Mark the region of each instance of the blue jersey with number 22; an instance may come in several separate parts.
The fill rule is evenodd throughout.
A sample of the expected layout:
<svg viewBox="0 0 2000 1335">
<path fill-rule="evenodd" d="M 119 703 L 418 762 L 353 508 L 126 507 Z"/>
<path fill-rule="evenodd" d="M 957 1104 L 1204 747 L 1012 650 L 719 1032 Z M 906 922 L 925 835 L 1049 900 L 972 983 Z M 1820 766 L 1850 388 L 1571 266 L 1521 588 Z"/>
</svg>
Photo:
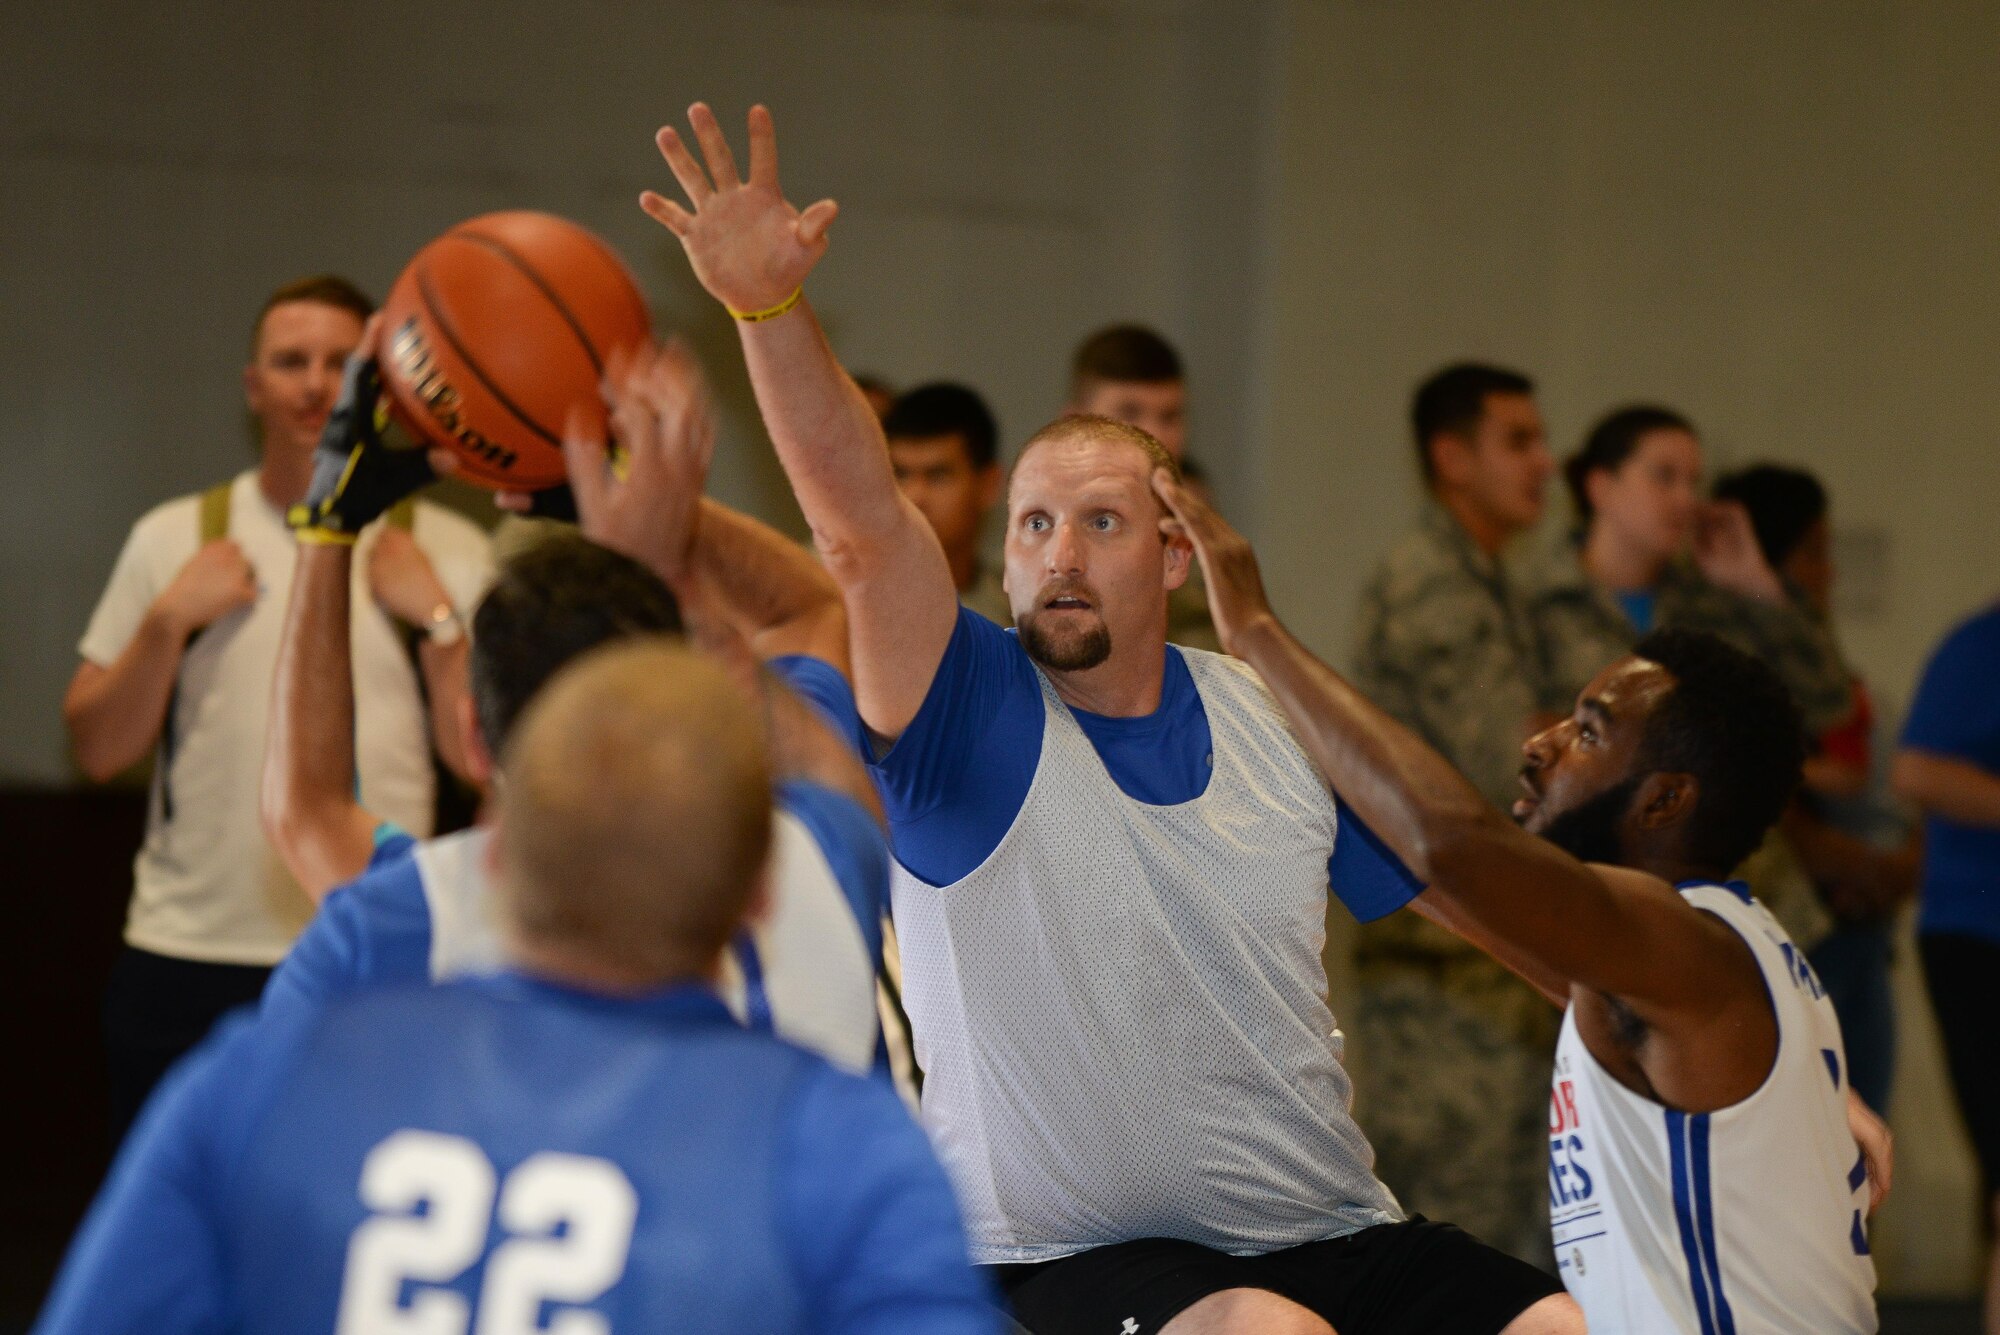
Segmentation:
<svg viewBox="0 0 2000 1335">
<path fill-rule="evenodd" d="M 690 985 L 638 1000 L 610 1000 L 511 975 L 432 988 L 388 988 L 337 1001 L 320 1013 L 229 1025 L 173 1073 L 147 1110 L 77 1238 L 37 1328 L 48 1335 L 125 1332 L 423 1331 L 430 1335 L 497 1335 L 501 1332 L 991 1332 L 997 1323 L 982 1282 L 970 1268 L 953 1198 L 922 1136 L 886 1083 L 839 1074 L 819 1057 L 736 1025 L 711 991 Z"/>
</svg>

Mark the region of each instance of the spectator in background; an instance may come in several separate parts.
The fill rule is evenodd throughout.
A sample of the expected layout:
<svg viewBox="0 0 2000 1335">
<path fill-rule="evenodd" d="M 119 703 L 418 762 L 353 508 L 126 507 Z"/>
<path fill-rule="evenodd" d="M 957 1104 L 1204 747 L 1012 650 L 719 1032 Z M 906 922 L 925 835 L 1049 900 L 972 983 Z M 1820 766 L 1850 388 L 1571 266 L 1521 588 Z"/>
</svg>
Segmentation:
<svg viewBox="0 0 2000 1335">
<path fill-rule="evenodd" d="M 1574 544 L 1552 554 L 1540 577 L 1533 612 L 1550 662 L 1552 692 L 1574 698 L 1594 676 L 1594 666 L 1628 651 L 1640 636 L 1657 627 L 1711 632 L 1769 664 L 1792 693 L 1810 737 L 1846 723 L 1853 708 L 1852 681 L 1827 627 L 1794 601 L 1758 546 L 1753 526 L 1741 503 L 1703 497 L 1703 448 L 1689 421 L 1666 407 L 1634 406 L 1614 411 L 1597 424 L 1564 469 L 1580 522 Z M 1740 873 L 1780 921 L 1795 944 L 1809 950 L 1828 934 L 1832 924 L 1792 848 L 1781 834 L 1773 834 Z"/>
<path fill-rule="evenodd" d="M 267 708 L 297 548 L 285 512 L 306 495 L 315 450 L 372 304 L 346 280 L 322 275 L 282 287 L 267 299 L 255 322 L 243 393 L 261 434 L 259 465 L 207 491 L 165 502 L 134 525 L 79 647 L 82 660 L 65 696 L 64 714 L 79 765 L 93 780 L 106 780 L 157 751 L 145 841 L 138 855 L 124 950 L 114 967 L 106 1002 L 113 1135 L 120 1138 L 158 1078 L 228 1009 L 255 1000 L 313 908 L 264 838 L 257 813 Z M 416 835 L 431 830 L 435 782 L 431 747 L 463 773 L 455 710 L 466 689 L 463 618 L 491 573 L 489 544 L 477 526 L 439 507 L 421 504 L 392 513 L 363 532 L 355 568 L 353 643 L 360 786 L 372 808 Z M 404 637 L 418 636 L 414 666 Z"/>
<path fill-rule="evenodd" d="M 1071 413 L 1100 416 L 1138 428 L 1154 438 L 1207 493 L 1206 478 L 1198 467 L 1190 469 L 1186 453 L 1187 385 L 1181 358 L 1172 345 L 1152 329 L 1134 323 L 1104 327 L 1084 340 L 1073 354 L 1068 409 Z M 1209 614 L 1198 570 L 1168 597 L 1168 639 L 1175 644 L 1217 652 L 1221 647 Z"/>
<path fill-rule="evenodd" d="M 897 485 L 929 522 L 944 550 L 962 604 L 1004 627 L 1014 623 L 999 569 L 983 561 L 980 532 L 986 516 L 1000 497 L 1004 479 L 997 457 L 998 423 L 980 395 L 963 385 L 934 381 L 899 395 L 882 420 Z"/>
<path fill-rule="evenodd" d="M 1853 703 L 1848 719 L 1814 737 L 1800 793 L 1781 825 L 1835 926 L 1808 954 L 1840 1017 L 1852 1088 L 1877 1112 L 1886 1112 L 1894 1068 L 1896 1021 L 1890 975 L 1893 915 L 1915 890 L 1919 846 L 1914 832 L 1882 802 L 1872 763 L 1874 712 L 1865 684 L 1853 676 Z M 1714 497 L 1744 506 L 1765 559 L 1782 580 L 1793 603 L 1824 624 L 1829 620 L 1833 576 L 1828 501 L 1824 487 L 1807 471 L 1761 463 L 1718 479 Z"/>
<path fill-rule="evenodd" d="M 1929 995 L 1938 1020 L 1959 1105 L 1978 1157 L 1994 1246 L 1987 1277 L 1985 1331 L 2000 1335 L 2000 1025 L 2000 789 L 2000 604 L 1957 626 L 1933 654 L 1919 685 L 1891 773 L 1896 792 L 1925 810 L 1926 834 L 1918 930 Z"/>
<path fill-rule="evenodd" d="M 1411 411 L 1417 462 L 1428 494 L 1415 524 L 1384 554 L 1364 590 L 1356 634 L 1356 684 L 1381 708 L 1417 732 L 1465 775 L 1487 800 L 1505 811 L 1518 796 L 1522 750 L 1539 710 L 1557 705 L 1543 694 L 1543 663 L 1520 583 L 1502 557 L 1513 540 L 1539 523 L 1554 462 L 1528 377 L 1485 364 L 1456 364 L 1434 374 L 1416 389 Z M 1546 1168 L 1548 1087 L 1559 1017 L 1535 991 L 1483 952 L 1414 914 L 1392 914 L 1360 928 L 1353 1037 L 1358 1063 L 1399 1096 L 1370 1106 L 1378 1173 L 1408 1209 L 1456 1221 L 1479 1237 L 1528 1261 L 1551 1264 Z"/>
<path fill-rule="evenodd" d="M 1535 597 L 1535 612 L 1550 659 L 1554 696 L 1575 695 L 1595 674 L 1596 666 L 1628 651 L 1640 636 L 1657 627 L 1707 630 L 1769 663 L 1791 690 L 1814 736 L 1849 721 L 1854 705 L 1851 679 L 1827 628 L 1790 598 L 1782 580 L 1763 555 L 1745 507 L 1731 500 L 1706 502 L 1701 493 L 1704 451 L 1688 420 L 1664 407 L 1638 406 L 1618 410 L 1600 421 L 1564 469 L 1580 523 L 1575 543 L 1545 567 Z"/>
<path fill-rule="evenodd" d="M 893 387 L 881 377 L 866 373 L 853 375 L 854 381 L 880 420 L 886 417 L 896 397 Z"/>
</svg>

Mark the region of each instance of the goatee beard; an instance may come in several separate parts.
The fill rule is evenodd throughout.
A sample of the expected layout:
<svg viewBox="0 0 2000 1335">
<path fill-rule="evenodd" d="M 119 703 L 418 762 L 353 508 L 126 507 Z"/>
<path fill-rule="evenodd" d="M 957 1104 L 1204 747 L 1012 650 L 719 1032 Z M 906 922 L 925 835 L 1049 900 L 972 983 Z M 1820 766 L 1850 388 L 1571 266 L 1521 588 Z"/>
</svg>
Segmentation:
<svg viewBox="0 0 2000 1335">
<path fill-rule="evenodd" d="M 1109 629 L 1101 621 L 1087 630 L 1073 635 L 1053 635 L 1042 625 L 1039 612 L 1017 620 L 1017 629 L 1022 644 L 1031 659 L 1047 669 L 1061 672 L 1082 671 L 1098 666 L 1107 660 L 1111 650 Z"/>
<path fill-rule="evenodd" d="M 1618 865 L 1624 859 L 1620 828 L 1639 784 L 1637 777 L 1623 781 L 1551 818 L 1539 836 L 1583 861 Z"/>
</svg>

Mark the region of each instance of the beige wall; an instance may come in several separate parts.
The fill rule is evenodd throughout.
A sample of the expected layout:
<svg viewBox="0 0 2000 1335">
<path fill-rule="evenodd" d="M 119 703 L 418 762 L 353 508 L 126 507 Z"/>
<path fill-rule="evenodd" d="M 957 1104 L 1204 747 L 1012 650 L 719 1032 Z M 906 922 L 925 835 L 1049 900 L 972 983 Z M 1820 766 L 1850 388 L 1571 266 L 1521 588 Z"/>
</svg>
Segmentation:
<svg viewBox="0 0 2000 1335">
<path fill-rule="evenodd" d="M 1925 653 L 1951 622 L 1999 593 L 2000 377 L 1994 366 L 2000 331 L 2000 156 L 1991 139 L 2000 114 L 2000 9 L 1989 4 L 1565 3 L 1509 4 L 1292 0 L 1287 4 L 1266 341 L 1267 429 L 1258 439 L 1251 513 L 1281 606 L 1315 645 L 1341 661 L 1356 593 L 1369 560 L 1407 520 L 1417 492 L 1404 417 L 1410 388 L 1429 369 L 1462 355 L 1493 359 L 1533 373 L 1559 449 L 1572 449 L 1595 415 L 1623 399 L 1658 398 L 1693 415 L 1719 462 L 1774 458 L 1810 465 L 1829 483 L 1862 603 L 1843 616 L 1845 641 L 1890 715 L 1899 714 Z M 1962 1290 L 1971 1276 L 1971 1180 L 1913 977 L 1906 977 L 1900 1188 L 1880 1237 L 1885 1289 Z"/>
</svg>

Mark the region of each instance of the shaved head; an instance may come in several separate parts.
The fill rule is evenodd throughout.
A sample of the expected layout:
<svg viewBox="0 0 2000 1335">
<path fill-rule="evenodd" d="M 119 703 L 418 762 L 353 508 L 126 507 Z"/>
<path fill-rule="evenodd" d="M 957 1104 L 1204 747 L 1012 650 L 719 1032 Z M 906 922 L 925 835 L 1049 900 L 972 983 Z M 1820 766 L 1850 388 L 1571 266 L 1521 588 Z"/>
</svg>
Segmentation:
<svg viewBox="0 0 2000 1335">
<path fill-rule="evenodd" d="M 1166 468 L 1177 482 L 1181 477 L 1181 469 L 1178 461 L 1160 442 L 1143 430 L 1109 418 L 1087 414 L 1070 414 L 1055 420 L 1034 434 L 1024 445 L 1016 460 L 1016 473 L 1032 451 L 1045 444 L 1087 444 L 1102 443 L 1130 445 L 1147 458 L 1146 474 L 1149 480 L 1154 469 Z"/>
<path fill-rule="evenodd" d="M 771 778 L 762 726 L 751 702 L 720 666 L 684 647 L 648 638 L 593 651 L 559 673 L 528 707 L 507 745 L 499 783 L 498 898 L 502 921 L 524 962 L 649 985 L 711 973 L 724 947 L 758 899 L 771 835 Z"/>
</svg>

